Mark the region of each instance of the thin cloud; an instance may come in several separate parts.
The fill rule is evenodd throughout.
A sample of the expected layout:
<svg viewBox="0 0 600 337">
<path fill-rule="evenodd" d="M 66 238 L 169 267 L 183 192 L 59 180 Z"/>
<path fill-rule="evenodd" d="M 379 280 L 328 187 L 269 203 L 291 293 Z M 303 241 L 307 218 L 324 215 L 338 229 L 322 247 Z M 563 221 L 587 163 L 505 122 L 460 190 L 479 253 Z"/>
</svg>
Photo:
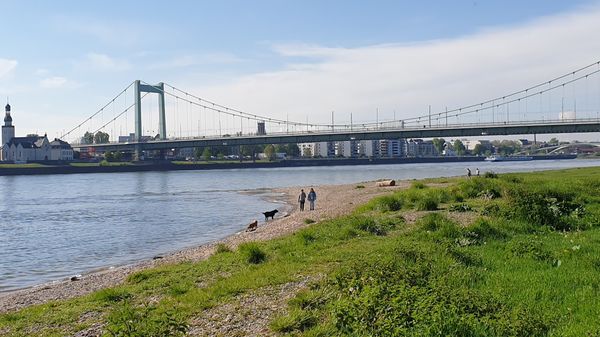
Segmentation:
<svg viewBox="0 0 600 337">
<path fill-rule="evenodd" d="M 67 79 L 63 77 L 56 76 L 54 77 L 46 78 L 41 80 L 39 85 L 43 88 L 54 89 L 63 87 L 68 83 Z"/>
<path fill-rule="evenodd" d="M 238 77 L 229 83 L 192 88 L 193 92 L 222 103 L 256 113 L 281 118 L 287 114 L 291 120 L 304 121 L 307 116 L 314 122 L 329 122 L 331 110 L 336 110 L 337 120 L 348 120 L 351 112 L 355 121 L 373 121 L 378 109 L 380 119 L 392 119 L 395 110 L 397 119 L 425 114 L 430 104 L 434 111 L 442 111 L 446 105 L 451 108 L 478 102 L 541 82 L 588 64 L 600 60 L 600 42 L 595 34 L 600 30 L 600 8 L 594 7 L 580 11 L 539 19 L 522 25 L 489 29 L 470 35 L 451 39 L 430 41 L 408 44 L 386 44 L 352 48 L 339 48 L 311 45 L 276 45 L 273 50 L 287 65 L 281 70 Z"/>
<path fill-rule="evenodd" d="M 111 57 L 105 54 L 95 53 L 88 53 L 84 62 L 84 66 L 95 70 L 108 71 L 118 71 L 127 70 L 132 67 L 128 61 Z"/>
<path fill-rule="evenodd" d="M 16 67 L 18 63 L 16 60 L 14 60 L 4 59 L 0 58 L 0 78 L 2 78 L 6 76 L 12 72 Z"/>
</svg>

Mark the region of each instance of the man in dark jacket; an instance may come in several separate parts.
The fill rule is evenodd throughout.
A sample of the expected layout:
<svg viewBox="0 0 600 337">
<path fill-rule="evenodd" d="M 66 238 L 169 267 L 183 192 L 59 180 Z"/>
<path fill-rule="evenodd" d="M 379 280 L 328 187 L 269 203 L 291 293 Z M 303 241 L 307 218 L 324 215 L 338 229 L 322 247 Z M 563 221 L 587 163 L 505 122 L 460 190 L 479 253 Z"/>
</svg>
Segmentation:
<svg viewBox="0 0 600 337">
<path fill-rule="evenodd" d="M 306 194 L 302 188 L 301 191 L 301 192 L 298 198 L 298 201 L 300 205 L 300 211 L 304 211 L 304 206 L 306 198 Z"/>
</svg>

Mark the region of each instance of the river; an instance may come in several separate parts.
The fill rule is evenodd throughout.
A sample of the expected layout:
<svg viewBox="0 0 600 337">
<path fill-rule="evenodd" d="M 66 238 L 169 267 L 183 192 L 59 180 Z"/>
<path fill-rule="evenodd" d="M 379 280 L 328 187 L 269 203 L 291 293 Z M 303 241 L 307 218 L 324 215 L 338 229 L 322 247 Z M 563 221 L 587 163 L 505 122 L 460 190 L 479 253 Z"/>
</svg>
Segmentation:
<svg viewBox="0 0 600 337">
<path fill-rule="evenodd" d="M 113 266 L 123 265 L 180 249 L 213 241 L 239 231 L 252 219 L 261 219 L 263 211 L 281 207 L 269 189 L 281 187 L 355 183 L 383 178 L 406 179 L 464 175 L 468 165 L 474 173 L 477 165 L 482 172 L 491 171 L 502 173 L 594 166 L 600 166 L 600 160 L 546 160 L 548 161 L 408 164 L 389 165 L 218 170 L 28 176 L 0 176 L 0 292 L 9 291 Z M 257 193 L 238 193 L 255 189 Z"/>
</svg>

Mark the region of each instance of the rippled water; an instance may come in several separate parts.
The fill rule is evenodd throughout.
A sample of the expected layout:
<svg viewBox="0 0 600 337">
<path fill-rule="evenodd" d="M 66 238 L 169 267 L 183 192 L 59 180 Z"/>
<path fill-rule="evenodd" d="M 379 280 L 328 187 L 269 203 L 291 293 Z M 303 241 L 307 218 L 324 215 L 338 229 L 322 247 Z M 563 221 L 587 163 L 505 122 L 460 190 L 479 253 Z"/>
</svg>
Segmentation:
<svg viewBox="0 0 600 337">
<path fill-rule="evenodd" d="M 106 267 L 125 264 L 179 249 L 213 241 L 241 230 L 252 219 L 261 219 L 263 211 L 282 207 L 267 193 L 238 193 L 242 190 L 265 189 L 279 187 L 350 183 L 384 178 L 405 179 L 463 175 L 467 166 L 485 171 L 505 172 L 526 171 L 585 166 L 600 166 L 599 160 L 562 160 L 519 162 L 425 164 L 291 168 L 200 171 L 146 172 L 130 173 L 30 176 L 0 177 L 0 292 L 12 290 Z"/>
</svg>

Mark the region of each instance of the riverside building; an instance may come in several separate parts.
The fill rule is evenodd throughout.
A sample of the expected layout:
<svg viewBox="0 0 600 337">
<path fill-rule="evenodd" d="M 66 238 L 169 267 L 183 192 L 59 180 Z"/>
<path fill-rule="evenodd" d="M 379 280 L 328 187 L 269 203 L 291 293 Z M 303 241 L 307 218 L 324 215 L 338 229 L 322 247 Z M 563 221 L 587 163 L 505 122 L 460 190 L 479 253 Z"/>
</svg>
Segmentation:
<svg viewBox="0 0 600 337">
<path fill-rule="evenodd" d="M 12 124 L 11 107 L 8 103 L 5 108 L 4 124 L 2 127 L 2 142 L 0 154 L 0 161 L 6 161 L 17 162 L 21 163 L 35 161 L 68 161 L 73 160 L 73 151 L 71 147 L 68 143 L 58 139 L 51 141 L 46 136 L 30 135 L 23 137 L 15 137 L 15 128 Z"/>
</svg>

